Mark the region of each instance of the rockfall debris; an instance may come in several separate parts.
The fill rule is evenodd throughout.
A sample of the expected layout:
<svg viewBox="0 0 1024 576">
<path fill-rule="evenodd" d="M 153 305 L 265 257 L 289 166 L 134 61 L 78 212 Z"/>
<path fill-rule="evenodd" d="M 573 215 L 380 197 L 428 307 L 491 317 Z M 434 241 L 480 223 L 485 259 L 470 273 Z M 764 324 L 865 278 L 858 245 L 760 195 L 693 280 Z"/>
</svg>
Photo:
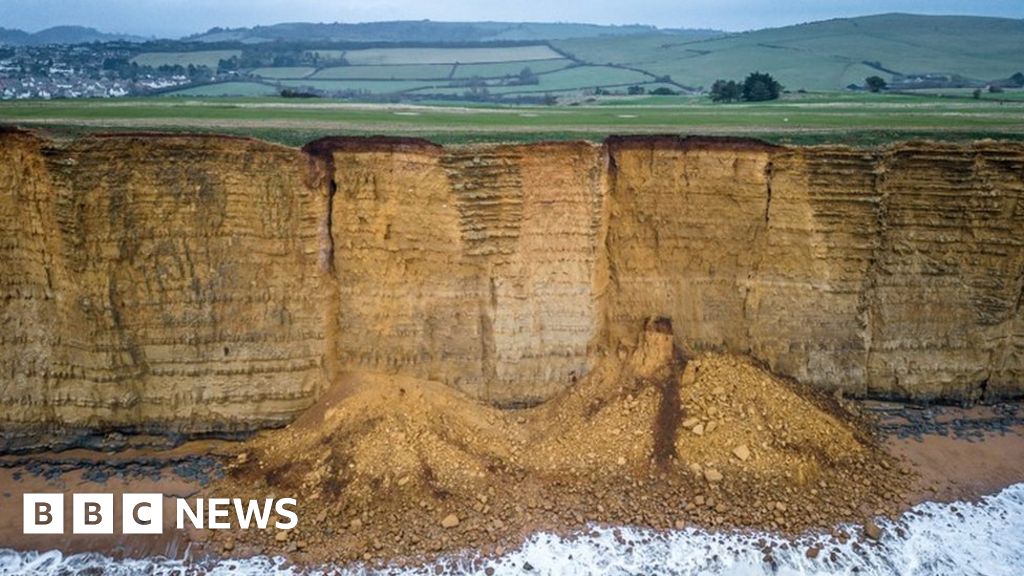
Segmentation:
<svg viewBox="0 0 1024 576">
<path fill-rule="evenodd" d="M 284 430 L 265 432 L 238 450 L 247 456 L 229 465 L 226 478 L 211 488 L 218 493 L 293 495 L 299 499 L 300 524 L 287 539 L 259 531 L 228 532 L 216 536 L 249 553 L 289 553 L 297 561 L 398 561 L 469 548 L 498 553 L 539 529 L 567 532 L 586 530 L 589 524 L 635 525 L 667 530 L 692 525 L 714 528 L 753 527 L 793 533 L 900 511 L 910 480 L 907 470 L 879 448 L 861 425 L 831 401 L 773 376 L 744 358 L 703 353 L 686 361 L 665 322 L 649 322 L 635 346 L 605 359 L 587 376 L 549 402 L 531 409 L 498 411 L 434 381 L 362 373 L 346 375 L 317 405 Z"/>
</svg>

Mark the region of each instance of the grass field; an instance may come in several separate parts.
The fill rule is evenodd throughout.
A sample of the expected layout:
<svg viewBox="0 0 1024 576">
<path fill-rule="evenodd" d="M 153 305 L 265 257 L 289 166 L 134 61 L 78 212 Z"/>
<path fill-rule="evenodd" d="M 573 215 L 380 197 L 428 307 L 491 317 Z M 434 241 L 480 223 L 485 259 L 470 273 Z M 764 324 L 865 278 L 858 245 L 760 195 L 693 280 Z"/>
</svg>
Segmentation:
<svg viewBox="0 0 1024 576">
<path fill-rule="evenodd" d="M 423 64 L 421 65 L 389 65 L 343 66 L 324 68 L 319 70 L 309 77 L 316 79 L 364 79 L 387 80 L 420 80 L 424 79 L 437 80 L 447 79 L 453 70 L 453 64 Z"/>
<path fill-rule="evenodd" d="M 394 81 L 388 80 L 334 80 L 302 79 L 300 80 L 281 80 L 280 84 L 287 87 L 298 88 L 311 88 L 333 93 L 351 91 L 356 91 L 380 95 L 395 94 L 423 88 L 432 84 L 444 85 L 448 82 L 444 80 L 429 81 L 403 80 Z"/>
<path fill-rule="evenodd" d="M 219 61 L 241 55 L 241 50 L 208 50 L 206 51 L 176 52 L 152 52 L 140 54 L 132 60 L 142 66 L 146 65 L 156 67 L 164 65 L 180 65 L 186 67 L 190 64 L 197 66 L 206 66 L 216 70 Z"/>
<path fill-rule="evenodd" d="M 249 135 L 293 145 L 331 134 L 381 134 L 421 136 L 441 142 L 520 141 L 586 138 L 598 141 L 609 134 L 640 133 L 715 134 L 751 136 L 783 143 L 832 143 L 871 144 L 911 138 L 966 140 L 991 137 L 1024 140 L 1024 104 L 913 96 L 833 93 L 794 95 L 773 103 L 716 105 L 704 98 L 652 97 L 607 99 L 580 106 L 423 106 L 356 104 L 326 100 L 294 100 L 277 98 L 102 100 L 68 100 L 12 102 L 0 106 L 0 123 L 43 128 L 59 136 L 99 131 L 159 130 L 174 131 L 207 131 Z"/>
<path fill-rule="evenodd" d="M 276 88 L 269 85 L 253 82 L 226 82 L 197 86 L 176 91 L 170 94 L 176 96 L 207 97 L 256 96 L 276 96 L 280 91 Z"/>
<path fill-rule="evenodd" d="M 560 58 L 559 54 L 546 45 L 530 45 L 526 46 L 470 48 L 381 48 L 350 50 L 345 53 L 346 60 L 352 65 L 430 64 L 479 63 L 515 61 L 544 60 Z"/>
<path fill-rule="evenodd" d="M 454 78 L 471 78 L 475 76 L 483 78 L 497 78 L 518 75 L 522 69 L 528 67 L 534 74 L 542 74 L 566 68 L 573 65 L 573 61 L 566 59 L 560 59 L 525 61 L 513 61 L 493 63 L 473 64 L 461 64 L 455 67 Z"/>
<path fill-rule="evenodd" d="M 277 79 L 288 79 L 305 78 L 317 72 L 317 68 L 302 66 L 295 66 L 293 67 L 271 67 L 257 68 L 252 70 L 252 74 L 263 78 L 272 80 Z"/>
</svg>

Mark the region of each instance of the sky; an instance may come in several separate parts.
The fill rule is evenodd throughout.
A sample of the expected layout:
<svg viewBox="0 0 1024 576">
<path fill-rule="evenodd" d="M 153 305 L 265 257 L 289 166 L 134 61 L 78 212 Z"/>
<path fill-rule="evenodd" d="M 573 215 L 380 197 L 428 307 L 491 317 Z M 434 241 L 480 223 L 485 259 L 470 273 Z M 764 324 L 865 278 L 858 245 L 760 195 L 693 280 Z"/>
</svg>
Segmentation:
<svg viewBox="0 0 1024 576">
<path fill-rule="evenodd" d="M 565 21 L 604 24 L 649 24 L 664 28 L 710 28 L 733 31 L 779 26 L 832 18 L 888 12 L 905 12 L 925 14 L 962 14 L 1024 18 L 1024 0 L 707 0 L 526 0 L 497 2 L 493 0 L 86 0 L 0 0 L 0 27 L 35 31 L 55 25 L 74 24 L 89 26 L 108 32 L 128 33 L 146 36 L 175 37 L 203 31 L 215 26 L 235 27 L 284 22 L 360 22 L 386 20 L 440 20 Z"/>
</svg>

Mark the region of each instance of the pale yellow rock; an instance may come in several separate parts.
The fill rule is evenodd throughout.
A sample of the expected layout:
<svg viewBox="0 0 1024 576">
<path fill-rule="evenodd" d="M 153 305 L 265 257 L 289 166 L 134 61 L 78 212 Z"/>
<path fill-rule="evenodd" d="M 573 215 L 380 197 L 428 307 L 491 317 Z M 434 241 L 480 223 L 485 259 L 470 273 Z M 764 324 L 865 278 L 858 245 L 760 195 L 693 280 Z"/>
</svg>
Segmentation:
<svg viewBox="0 0 1024 576">
<path fill-rule="evenodd" d="M 751 457 L 751 453 L 747 445 L 743 444 L 736 447 L 732 450 L 732 454 L 741 461 L 746 461 Z"/>
<path fill-rule="evenodd" d="M 453 528 L 459 525 L 460 521 L 459 517 L 454 514 L 450 514 L 441 520 L 441 526 L 447 529 Z"/>
</svg>

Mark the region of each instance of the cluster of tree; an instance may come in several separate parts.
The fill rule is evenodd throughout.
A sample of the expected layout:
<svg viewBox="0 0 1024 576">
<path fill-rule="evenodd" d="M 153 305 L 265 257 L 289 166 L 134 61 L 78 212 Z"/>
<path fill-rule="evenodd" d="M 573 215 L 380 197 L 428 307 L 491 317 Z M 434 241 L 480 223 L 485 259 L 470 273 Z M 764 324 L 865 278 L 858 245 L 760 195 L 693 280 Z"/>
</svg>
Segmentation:
<svg viewBox="0 0 1024 576">
<path fill-rule="evenodd" d="M 155 67 L 147 65 L 140 65 L 136 62 L 124 57 L 108 57 L 102 61 L 102 70 L 105 75 L 136 81 L 140 76 L 184 76 L 193 81 L 208 81 L 214 72 L 208 67 L 203 65 L 197 66 L 191 64 L 184 66 L 177 64 L 165 64 Z"/>
<path fill-rule="evenodd" d="M 718 102 L 746 101 L 751 102 L 774 100 L 780 97 L 782 86 L 769 73 L 753 72 L 741 83 L 731 80 L 716 80 L 712 86 L 710 94 L 713 101 Z"/>
<path fill-rule="evenodd" d="M 322 91 L 317 91 L 312 89 L 290 88 L 285 88 L 280 91 L 280 96 L 284 98 L 319 98 L 323 96 Z"/>
</svg>

